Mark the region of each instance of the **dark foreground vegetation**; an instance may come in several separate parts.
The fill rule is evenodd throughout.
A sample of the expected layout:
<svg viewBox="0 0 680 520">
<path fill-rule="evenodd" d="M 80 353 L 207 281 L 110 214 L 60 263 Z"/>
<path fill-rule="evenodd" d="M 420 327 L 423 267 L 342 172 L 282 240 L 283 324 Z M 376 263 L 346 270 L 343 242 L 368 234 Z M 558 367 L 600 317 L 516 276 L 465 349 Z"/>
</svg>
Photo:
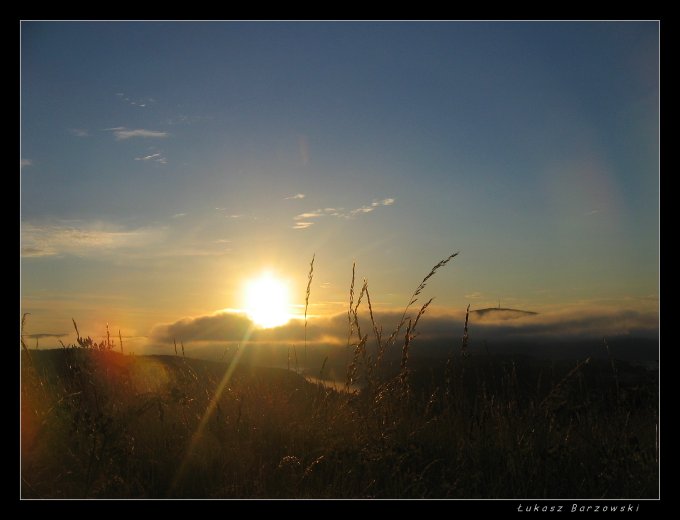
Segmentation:
<svg viewBox="0 0 680 520">
<path fill-rule="evenodd" d="M 367 386 L 359 393 L 339 392 L 307 381 L 293 371 L 239 365 L 218 392 L 229 365 L 174 356 L 125 356 L 115 352 L 78 348 L 46 351 L 32 351 L 22 359 L 22 497 L 27 498 L 297 497 L 538 498 L 633 498 L 658 496 L 657 423 L 657 384 L 654 375 L 641 368 L 603 362 L 553 364 L 526 359 L 459 357 L 438 369 L 413 370 L 406 387 L 398 375 L 378 387 Z"/>
<path fill-rule="evenodd" d="M 345 389 L 309 382 L 294 369 L 255 367 L 236 349 L 222 362 L 189 359 L 180 352 L 173 356 L 136 356 L 117 353 L 110 339 L 98 344 L 77 332 L 77 344 L 49 351 L 29 350 L 22 339 L 21 386 L 21 493 L 23 498 L 634 498 L 658 498 L 658 372 L 608 358 L 552 361 L 469 352 L 466 324 L 461 345 L 448 358 L 429 360 L 413 355 L 417 326 L 430 301 L 409 319 L 408 312 L 429 278 L 452 257 L 436 265 L 416 289 L 400 324 L 387 339 L 374 321 L 366 282 L 355 301 L 353 276 L 350 290 L 348 352 Z M 368 308 L 374 341 L 362 330 L 357 311 L 363 300 Z"/>
</svg>

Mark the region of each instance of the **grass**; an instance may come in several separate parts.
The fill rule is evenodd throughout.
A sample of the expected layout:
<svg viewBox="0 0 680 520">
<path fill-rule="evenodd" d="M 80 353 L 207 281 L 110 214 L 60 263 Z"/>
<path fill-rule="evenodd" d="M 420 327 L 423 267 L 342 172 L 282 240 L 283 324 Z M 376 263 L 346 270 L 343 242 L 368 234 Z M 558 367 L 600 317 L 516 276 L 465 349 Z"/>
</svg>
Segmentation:
<svg viewBox="0 0 680 520">
<path fill-rule="evenodd" d="M 416 288 L 396 327 L 386 339 L 374 318 L 367 280 L 355 301 L 353 268 L 348 311 L 348 347 L 353 353 L 347 364 L 345 392 L 307 381 L 295 371 L 238 364 L 238 353 L 231 352 L 222 364 L 177 355 L 161 356 L 123 356 L 122 337 L 118 346 L 109 336 L 101 343 L 81 336 L 74 321 L 77 343 L 55 350 L 30 351 L 22 341 L 21 422 L 22 497 L 27 498 L 635 498 L 658 496 L 657 381 L 647 372 L 613 359 L 557 363 L 474 354 L 467 352 L 467 318 L 461 346 L 455 348 L 447 362 L 424 359 L 417 354 L 417 329 L 432 299 L 411 312 L 428 280 L 456 254 L 437 264 Z M 359 310 L 365 300 L 372 330 L 363 333 Z M 308 308 L 313 267 L 311 260 L 305 304 Z M 369 348 L 369 333 L 375 337 L 375 349 Z"/>
</svg>

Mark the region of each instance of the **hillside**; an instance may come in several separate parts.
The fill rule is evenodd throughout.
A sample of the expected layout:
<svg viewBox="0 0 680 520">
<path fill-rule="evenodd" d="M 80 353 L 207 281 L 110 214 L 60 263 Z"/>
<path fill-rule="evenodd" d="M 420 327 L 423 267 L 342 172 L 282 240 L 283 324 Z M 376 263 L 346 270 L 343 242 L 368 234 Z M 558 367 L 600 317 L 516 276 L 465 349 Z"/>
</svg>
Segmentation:
<svg viewBox="0 0 680 520">
<path fill-rule="evenodd" d="M 88 348 L 22 352 L 22 497 L 29 498 L 433 498 L 591 497 L 628 498 L 657 496 L 657 373 L 617 361 L 549 362 L 521 357 L 483 356 L 457 357 L 446 362 L 421 359 L 380 371 L 361 355 L 355 360 L 354 380 L 363 390 L 342 393 L 310 382 L 291 370 L 206 361 L 173 356 L 131 356 Z"/>
</svg>

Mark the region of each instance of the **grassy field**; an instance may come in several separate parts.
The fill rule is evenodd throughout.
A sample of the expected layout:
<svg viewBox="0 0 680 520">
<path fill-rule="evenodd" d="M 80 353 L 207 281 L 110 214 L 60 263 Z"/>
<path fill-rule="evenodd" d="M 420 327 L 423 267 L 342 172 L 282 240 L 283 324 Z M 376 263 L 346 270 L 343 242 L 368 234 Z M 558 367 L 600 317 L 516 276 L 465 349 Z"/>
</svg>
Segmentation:
<svg viewBox="0 0 680 520">
<path fill-rule="evenodd" d="M 100 497 L 117 498 L 208 497 L 261 498 L 305 497 L 328 498 L 389 497 L 446 498 L 632 498 L 657 496 L 658 466 L 656 442 L 657 386 L 654 374 L 619 362 L 615 373 L 607 362 L 549 364 L 525 358 L 516 360 L 493 357 L 457 357 L 440 367 L 414 368 L 405 383 L 401 373 L 375 386 L 366 384 L 360 392 L 340 392 L 307 381 L 293 371 L 242 365 L 229 372 L 230 363 L 219 363 L 172 356 L 125 356 L 113 351 L 79 348 L 24 352 L 22 375 L 22 494 L 24 498 Z"/>
<path fill-rule="evenodd" d="M 429 301 L 409 320 L 405 310 L 401 325 L 386 339 L 372 322 L 377 347 L 372 356 L 366 350 L 368 334 L 361 331 L 357 311 L 363 297 L 372 313 L 366 284 L 356 299 L 352 281 L 348 319 L 353 353 L 346 368 L 346 391 L 311 382 L 292 369 L 268 368 L 241 362 L 238 350 L 230 353 L 223 363 L 192 359 L 182 356 L 139 356 L 119 354 L 110 338 L 99 344 L 78 334 L 77 344 L 54 350 L 23 350 L 21 368 L 21 492 L 23 498 L 626 498 L 658 497 L 658 373 L 611 358 L 553 362 L 531 358 L 480 354 L 467 351 L 467 326 L 459 349 L 447 359 L 420 359 L 409 349 Z M 430 276 L 448 260 L 436 265 L 414 293 L 408 311 Z"/>
</svg>

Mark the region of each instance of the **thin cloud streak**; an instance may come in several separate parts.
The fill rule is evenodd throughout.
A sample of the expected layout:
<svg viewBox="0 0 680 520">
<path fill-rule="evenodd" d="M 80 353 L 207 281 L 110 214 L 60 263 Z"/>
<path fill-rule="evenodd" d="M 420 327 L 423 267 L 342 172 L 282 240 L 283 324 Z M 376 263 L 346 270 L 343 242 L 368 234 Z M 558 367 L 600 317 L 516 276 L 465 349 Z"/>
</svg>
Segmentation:
<svg viewBox="0 0 680 520">
<path fill-rule="evenodd" d="M 134 100 L 122 92 L 119 92 L 115 94 L 120 100 L 132 106 L 141 107 L 139 108 L 144 108 L 155 102 L 154 98 L 150 98 Z"/>
<path fill-rule="evenodd" d="M 87 223 L 74 222 L 70 223 L 50 224 L 45 225 L 30 223 L 23 223 L 21 227 L 21 257 L 44 257 L 62 255 L 88 255 L 99 254 L 126 248 L 142 248 L 158 237 L 160 230 L 148 228 L 142 228 L 127 230 L 99 222 Z"/>
<path fill-rule="evenodd" d="M 306 229 L 310 227 L 315 223 L 312 222 L 296 222 L 292 228 L 295 229 Z"/>
<path fill-rule="evenodd" d="M 118 140 L 125 140 L 133 138 L 165 138 L 169 136 L 167 132 L 143 129 L 128 129 L 124 127 L 113 127 L 105 130 L 112 131 L 117 141 Z"/>
<path fill-rule="evenodd" d="M 298 215 L 294 217 L 294 220 L 301 220 L 320 217 L 325 215 L 322 211 L 318 210 L 317 211 L 304 213 Z"/>
<path fill-rule="evenodd" d="M 362 214 L 370 213 L 380 207 L 389 206 L 394 204 L 395 198 L 386 198 L 381 200 L 375 200 L 369 205 L 365 205 L 347 212 L 342 208 L 321 208 L 299 214 L 293 217 L 293 221 L 298 221 L 326 217 L 334 217 L 350 219 Z M 292 229 L 304 229 L 314 224 L 310 222 L 303 222 L 308 225 L 302 226 L 300 222 L 296 222 Z"/>
<path fill-rule="evenodd" d="M 156 162 L 162 164 L 167 164 L 167 159 L 160 153 L 155 153 L 146 156 L 140 157 L 136 157 L 135 160 L 138 161 L 144 161 L 142 162 L 151 161 Z"/>
</svg>

